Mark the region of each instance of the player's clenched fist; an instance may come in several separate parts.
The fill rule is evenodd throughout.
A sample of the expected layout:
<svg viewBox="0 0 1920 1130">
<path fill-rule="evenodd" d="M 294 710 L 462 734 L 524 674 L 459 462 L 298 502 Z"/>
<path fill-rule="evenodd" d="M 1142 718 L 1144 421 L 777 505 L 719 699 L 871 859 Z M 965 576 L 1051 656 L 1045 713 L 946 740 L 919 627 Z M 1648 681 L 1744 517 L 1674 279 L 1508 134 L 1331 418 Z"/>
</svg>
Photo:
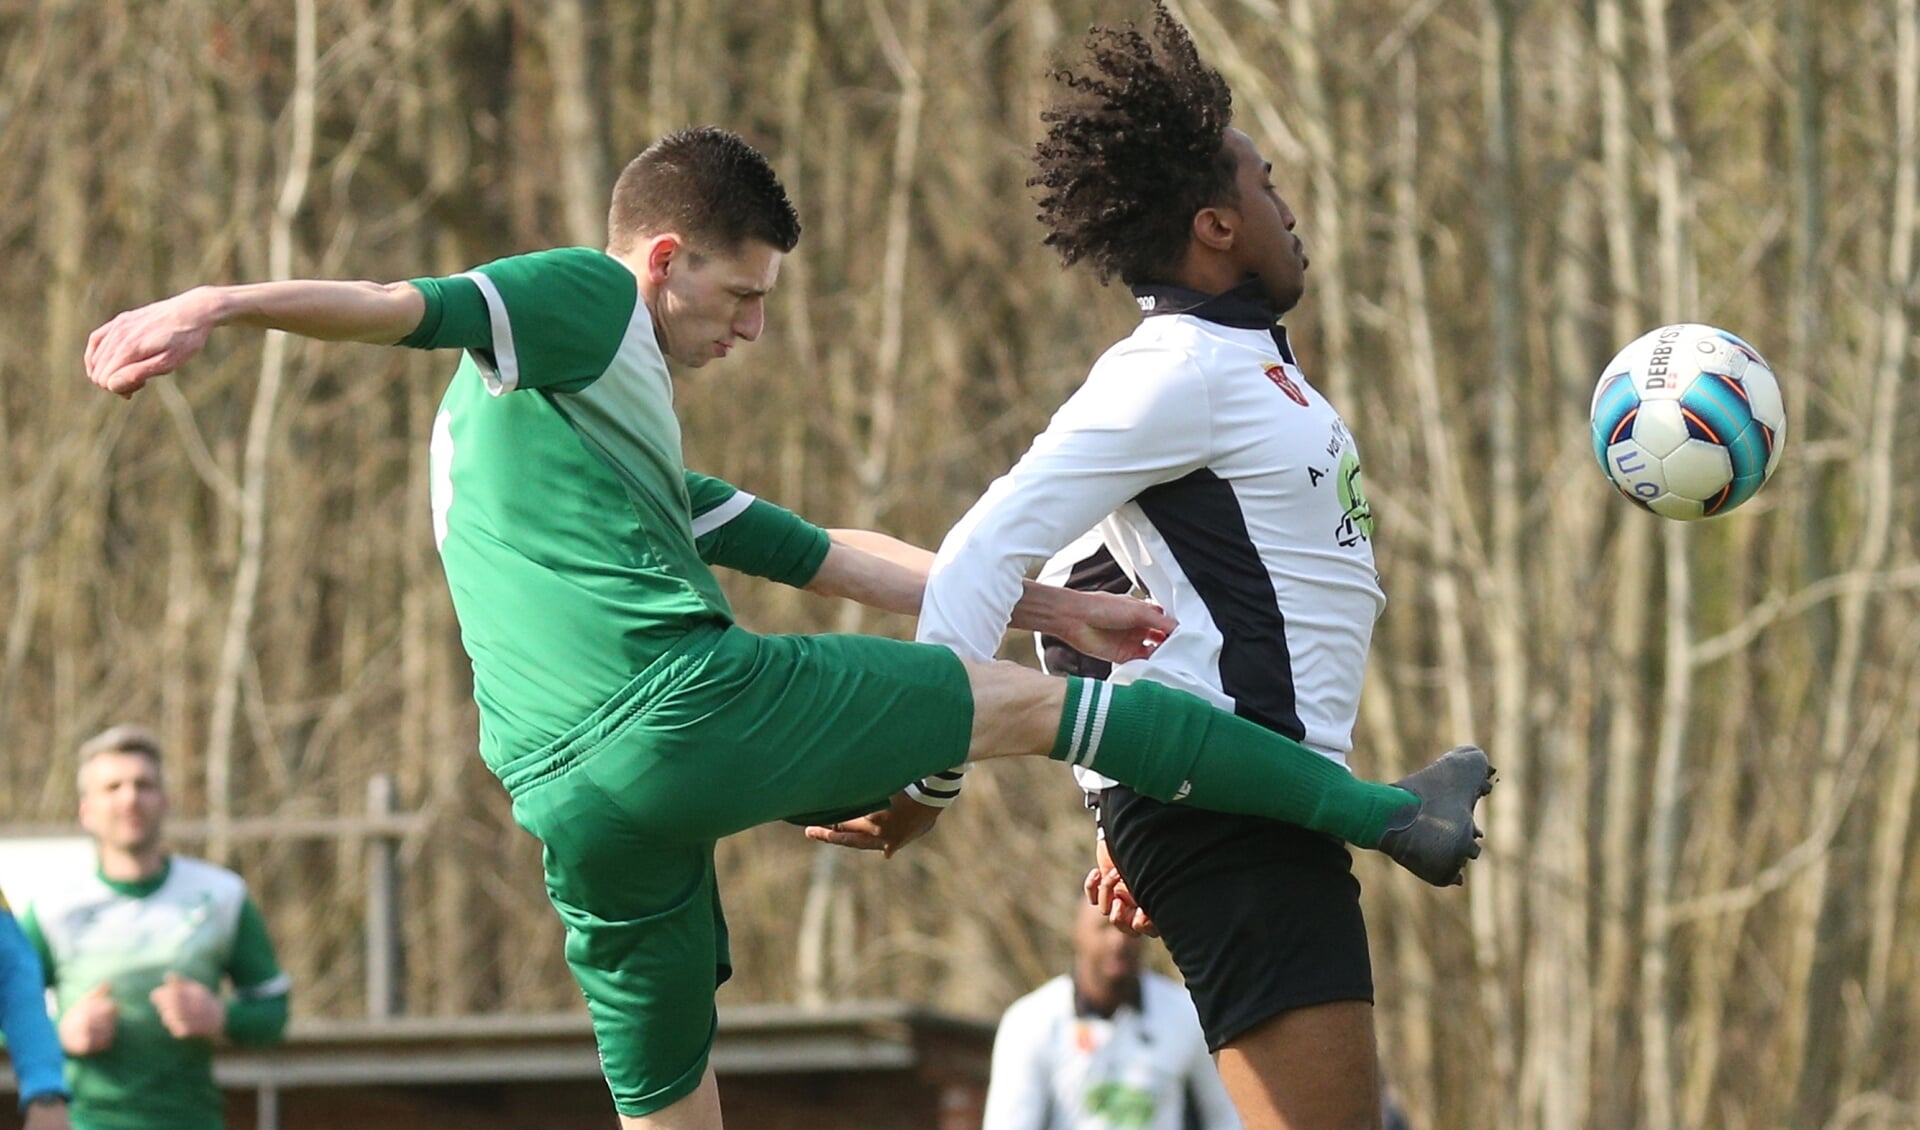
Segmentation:
<svg viewBox="0 0 1920 1130">
<path fill-rule="evenodd" d="M 219 1034 L 224 1028 L 227 1013 L 224 1004 L 211 990 L 200 982 L 169 972 L 163 983 L 149 995 L 164 1026 L 177 1039 L 210 1038 Z"/>
<path fill-rule="evenodd" d="M 117 1026 L 117 1008 L 110 995 L 110 986 L 104 982 L 97 985 L 73 1004 L 60 1019 L 58 1030 L 61 1046 L 68 1054 L 76 1057 L 98 1054 L 112 1045 Z"/>
</svg>

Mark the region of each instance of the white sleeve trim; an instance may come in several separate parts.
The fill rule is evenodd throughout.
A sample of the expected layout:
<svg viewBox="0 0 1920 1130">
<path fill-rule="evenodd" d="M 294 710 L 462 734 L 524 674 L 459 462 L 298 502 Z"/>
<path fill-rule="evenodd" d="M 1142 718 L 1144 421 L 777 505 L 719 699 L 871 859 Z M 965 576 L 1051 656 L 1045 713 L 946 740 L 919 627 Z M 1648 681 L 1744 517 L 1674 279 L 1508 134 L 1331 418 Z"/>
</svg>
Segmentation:
<svg viewBox="0 0 1920 1130">
<path fill-rule="evenodd" d="M 918 803 L 932 808 L 943 809 L 951 805 L 960 795 L 964 776 L 969 766 L 965 764 L 907 785 L 905 791 L 909 797 Z"/>
<path fill-rule="evenodd" d="M 286 995 L 291 991 L 292 979 L 287 973 L 282 973 L 256 985 L 235 988 L 235 998 L 245 1001 L 261 1000 Z"/>
<path fill-rule="evenodd" d="M 756 499 L 754 495 L 742 490 L 737 490 L 729 499 L 692 519 L 692 533 L 696 539 L 718 529 L 747 510 Z"/>
<path fill-rule="evenodd" d="M 493 280 L 481 273 L 469 271 L 457 276 L 473 280 L 487 303 L 494 345 L 492 363 L 481 355 L 473 354 L 490 394 L 497 396 L 512 391 L 519 386 L 519 368 L 512 330 L 505 302 Z"/>
</svg>

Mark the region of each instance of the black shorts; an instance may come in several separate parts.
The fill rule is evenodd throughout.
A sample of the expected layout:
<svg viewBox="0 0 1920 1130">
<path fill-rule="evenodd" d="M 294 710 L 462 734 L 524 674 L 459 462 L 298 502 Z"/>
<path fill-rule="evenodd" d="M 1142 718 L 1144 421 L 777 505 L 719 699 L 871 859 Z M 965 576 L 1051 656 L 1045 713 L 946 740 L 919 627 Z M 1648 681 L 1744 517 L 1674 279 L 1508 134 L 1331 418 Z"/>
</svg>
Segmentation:
<svg viewBox="0 0 1920 1130">
<path fill-rule="evenodd" d="M 1334 838 L 1283 822 L 1160 803 L 1121 785 L 1100 794 L 1101 820 L 1112 857 L 1142 908 L 1154 921 L 1193 998 L 1210 1050 L 1216 1051 L 1255 1026 L 1286 1011 L 1339 1001 L 1373 1001 L 1373 981 L 1359 887 L 1346 846 Z"/>
</svg>

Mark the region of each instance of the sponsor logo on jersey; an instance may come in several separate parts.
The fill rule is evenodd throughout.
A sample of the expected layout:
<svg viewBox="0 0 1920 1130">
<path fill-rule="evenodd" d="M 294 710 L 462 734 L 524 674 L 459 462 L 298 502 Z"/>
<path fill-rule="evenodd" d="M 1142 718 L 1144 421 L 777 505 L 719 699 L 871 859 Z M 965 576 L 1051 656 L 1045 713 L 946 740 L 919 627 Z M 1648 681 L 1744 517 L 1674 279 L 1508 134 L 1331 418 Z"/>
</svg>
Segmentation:
<svg viewBox="0 0 1920 1130">
<path fill-rule="evenodd" d="M 1336 530 L 1336 542 L 1343 547 L 1350 547 L 1364 540 L 1371 540 L 1374 530 L 1374 519 L 1365 492 L 1358 456 L 1351 448 L 1341 454 L 1336 483 L 1339 501 L 1343 511 L 1341 520 Z"/>
<path fill-rule="evenodd" d="M 1306 395 L 1288 373 L 1283 365 L 1269 364 L 1264 367 L 1265 375 L 1290 399 L 1304 408 L 1309 404 Z"/>
<path fill-rule="evenodd" d="M 1152 1126 L 1157 1107 L 1155 1096 L 1147 1089 L 1123 1081 L 1105 1080 L 1088 1087 L 1084 1099 L 1084 1113 L 1093 1119 L 1120 1130 L 1133 1130 Z"/>
</svg>

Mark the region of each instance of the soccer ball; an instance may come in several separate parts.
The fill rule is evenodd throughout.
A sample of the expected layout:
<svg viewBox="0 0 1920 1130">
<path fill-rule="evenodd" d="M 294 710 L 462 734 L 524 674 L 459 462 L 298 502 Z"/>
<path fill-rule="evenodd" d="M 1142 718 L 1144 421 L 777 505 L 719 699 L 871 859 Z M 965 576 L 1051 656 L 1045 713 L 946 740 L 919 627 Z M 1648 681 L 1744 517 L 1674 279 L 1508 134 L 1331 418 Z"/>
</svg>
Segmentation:
<svg viewBox="0 0 1920 1130">
<path fill-rule="evenodd" d="M 1757 351 L 1731 332 L 1702 324 L 1677 324 L 1659 327 L 1625 346 L 1604 369 L 1589 410 L 1595 454 L 1612 484 L 1628 499 L 1668 519 L 1693 520 L 1727 513 L 1752 497 L 1775 471 L 1786 439 L 1784 403 L 1774 373 Z"/>
</svg>

